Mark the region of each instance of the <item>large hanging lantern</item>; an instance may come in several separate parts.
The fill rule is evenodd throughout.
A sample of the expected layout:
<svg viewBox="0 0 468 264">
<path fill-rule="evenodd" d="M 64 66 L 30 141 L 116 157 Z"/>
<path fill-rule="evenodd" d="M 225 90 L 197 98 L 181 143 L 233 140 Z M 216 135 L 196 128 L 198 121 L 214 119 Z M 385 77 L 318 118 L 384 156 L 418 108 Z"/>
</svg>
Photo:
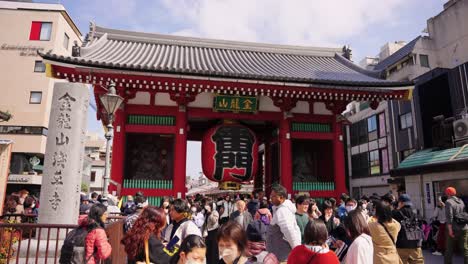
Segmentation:
<svg viewBox="0 0 468 264">
<path fill-rule="evenodd" d="M 254 132 L 242 125 L 238 124 L 222 124 L 209 129 L 203 137 L 202 144 L 202 164 L 203 172 L 208 179 L 218 182 L 247 182 L 251 180 L 257 171 L 258 165 L 258 143 Z"/>
</svg>

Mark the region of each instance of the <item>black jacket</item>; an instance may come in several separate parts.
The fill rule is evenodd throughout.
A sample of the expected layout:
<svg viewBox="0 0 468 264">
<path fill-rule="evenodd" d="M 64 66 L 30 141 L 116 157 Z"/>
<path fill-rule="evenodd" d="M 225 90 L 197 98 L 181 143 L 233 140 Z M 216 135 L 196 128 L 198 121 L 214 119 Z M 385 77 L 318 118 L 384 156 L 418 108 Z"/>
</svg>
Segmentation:
<svg viewBox="0 0 468 264">
<path fill-rule="evenodd" d="M 157 264 L 166 264 L 170 262 L 171 257 L 163 251 L 164 246 L 161 241 L 160 239 L 156 238 L 156 236 L 152 235 L 151 235 L 148 242 L 149 248 L 149 256 L 150 262 Z M 133 264 L 137 262 L 135 261 L 145 261 L 145 256 L 144 245 L 142 245 L 142 250 L 137 256 L 135 260 L 128 260 L 128 264 Z"/>
<path fill-rule="evenodd" d="M 398 248 L 417 248 L 421 247 L 421 245 L 422 241 L 412 240 L 411 241 L 406 238 L 406 234 L 402 227 L 398 234 L 396 246 Z M 411 219 L 413 219 L 417 217 L 415 213 L 412 210 L 410 206 L 404 206 L 403 208 L 396 210 L 392 211 L 393 218 L 400 223 L 403 219 L 403 217 L 400 213 L 400 212 L 405 216 Z"/>
</svg>

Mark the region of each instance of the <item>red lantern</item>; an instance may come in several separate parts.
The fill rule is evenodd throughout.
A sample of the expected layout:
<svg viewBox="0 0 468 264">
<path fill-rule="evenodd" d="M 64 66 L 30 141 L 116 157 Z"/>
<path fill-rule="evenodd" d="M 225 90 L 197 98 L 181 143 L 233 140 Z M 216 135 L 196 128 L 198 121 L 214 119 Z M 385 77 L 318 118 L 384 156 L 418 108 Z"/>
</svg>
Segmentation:
<svg viewBox="0 0 468 264">
<path fill-rule="evenodd" d="M 207 178 L 213 181 L 222 182 L 230 181 L 231 182 L 247 182 L 251 180 L 257 171 L 258 165 L 258 143 L 254 132 L 242 125 L 238 124 L 222 124 L 209 129 L 203 137 L 202 144 L 202 164 L 203 172 Z"/>
</svg>

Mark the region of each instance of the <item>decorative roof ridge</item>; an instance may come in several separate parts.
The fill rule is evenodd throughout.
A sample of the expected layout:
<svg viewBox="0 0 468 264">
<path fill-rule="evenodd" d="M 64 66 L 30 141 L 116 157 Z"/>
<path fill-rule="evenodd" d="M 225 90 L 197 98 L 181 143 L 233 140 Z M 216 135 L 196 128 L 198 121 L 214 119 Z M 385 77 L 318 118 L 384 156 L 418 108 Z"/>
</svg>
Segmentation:
<svg viewBox="0 0 468 264">
<path fill-rule="evenodd" d="M 107 33 L 108 39 L 126 41 L 146 42 L 162 44 L 210 48 L 243 50 L 250 51 L 272 53 L 276 53 L 309 56 L 334 57 L 336 53 L 342 53 L 342 48 L 332 48 L 312 47 L 289 45 L 275 44 L 248 42 L 215 39 L 201 38 L 162 34 L 129 31 L 107 28 L 96 26 L 92 34 L 96 37 L 100 37 Z"/>
<path fill-rule="evenodd" d="M 372 70 L 368 70 L 363 68 L 349 60 L 340 54 L 336 53 L 335 55 L 335 59 L 346 66 L 358 72 L 367 76 L 379 79 L 385 80 L 384 75 L 384 71 Z"/>
</svg>

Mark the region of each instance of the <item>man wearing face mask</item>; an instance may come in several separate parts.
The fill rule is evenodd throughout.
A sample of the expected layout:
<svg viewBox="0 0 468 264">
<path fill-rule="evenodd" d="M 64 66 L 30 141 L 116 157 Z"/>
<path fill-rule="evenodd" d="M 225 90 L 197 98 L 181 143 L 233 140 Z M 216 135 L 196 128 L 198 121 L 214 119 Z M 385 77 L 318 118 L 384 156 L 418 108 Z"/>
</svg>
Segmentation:
<svg viewBox="0 0 468 264">
<path fill-rule="evenodd" d="M 357 201 L 355 199 L 349 198 L 348 198 L 345 203 L 345 211 L 342 215 L 341 213 L 341 219 L 340 217 L 341 222 L 344 222 L 344 219 L 348 216 L 349 212 L 350 212 L 356 209 L 357 207 Z"/>
<path fill-rule="evenodd" d="M 273 218 L 267 232 L 267 251 L 275 254 L 280 262 L 286 262 L 289 254 L 293 248 L 301 244 L 301 233 L 295 218 L 296 209 L 293 203 L 287 199 L 287 191 L 282 185 L 277 185 L 272 187 L 270 198 L 273 204 Z"/>
</svg>

